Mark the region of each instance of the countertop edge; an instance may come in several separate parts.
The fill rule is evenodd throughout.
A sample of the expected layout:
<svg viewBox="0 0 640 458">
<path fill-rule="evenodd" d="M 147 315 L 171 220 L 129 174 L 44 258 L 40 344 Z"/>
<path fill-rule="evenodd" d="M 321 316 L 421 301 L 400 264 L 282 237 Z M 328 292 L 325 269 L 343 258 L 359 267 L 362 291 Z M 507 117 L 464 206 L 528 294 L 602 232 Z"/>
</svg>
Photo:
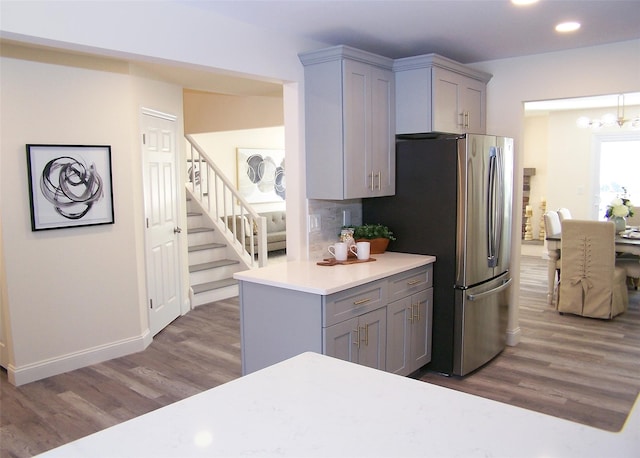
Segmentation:
<svg viewBox="0 0 640 458">
<path fill-rule="evenodd" d="M 320 274 L 328 269 L 333 269 L 332 273 L 340 272 L 352 274 L 356 274 L 356 269 L 366 263 L 358 264 L 327 266 L 318 266 L 316 261 L 294 261 L 267 267 L 234 273 L 232 277 L 238 281 L 276 287 L 313 294 L 326 295 L 335 293 L 413 269 L 436 262 L 436 256 L 388 252 L 381 255 L 376 255 L 376 271 L 372 273 L 368 271 L 351 277 L 342 279 L 338 282 L 334 280 L 325 282 L 330 286 L 322 286 L 311 284 L 313 282 L 293 281 L 285 276 L 281 276 L 277 274 L 287 268 L 311 270 Z"/>
</svg>

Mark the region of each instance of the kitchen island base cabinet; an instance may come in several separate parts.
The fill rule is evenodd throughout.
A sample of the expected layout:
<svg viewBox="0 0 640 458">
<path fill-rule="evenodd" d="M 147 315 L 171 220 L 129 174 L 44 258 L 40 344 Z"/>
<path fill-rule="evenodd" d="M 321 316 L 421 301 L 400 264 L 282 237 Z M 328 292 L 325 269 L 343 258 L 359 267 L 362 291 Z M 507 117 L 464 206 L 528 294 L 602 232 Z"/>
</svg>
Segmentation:
<svg viewBox="0 0 640 458">
<path fill-rule="evenodd" d="M 240 305 L 242 370 L 243 376 L 307 351 L 319 353 L 374 368 L 406 375 L 429 362 L 431 352 L 432 264 L 427 264 L 357 285 L 323 294 L 247 281 L 240 281 Z M 403 309 L 410 326 L 405 329 L 399 323 L 397 308 Z M 350 277 L 345 269 L 344 276 Z"/>
<path fill-rule="evenodd" d="M 322 296 L 308 293 L 252 283 L 240 282 L 240 302 L 242 370 L 243 375 L 253 372 L 307 351 L 322 353 L 322 317 L 320 311 L 322 307 Z"/>
</svg>

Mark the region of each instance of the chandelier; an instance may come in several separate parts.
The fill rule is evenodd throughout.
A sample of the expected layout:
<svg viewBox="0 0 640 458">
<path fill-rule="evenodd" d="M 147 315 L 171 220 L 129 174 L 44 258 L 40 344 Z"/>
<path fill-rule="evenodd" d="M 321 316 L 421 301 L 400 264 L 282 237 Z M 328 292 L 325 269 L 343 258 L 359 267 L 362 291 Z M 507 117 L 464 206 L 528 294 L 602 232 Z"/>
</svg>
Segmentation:
<svg viewBox="0 0 640 458">
<path fill-rule="evenodd" d="M 613 126 L 617 124 L 620 127 L 627 123 L 631 123 L 632 128 L 636 129 L 640 128 L 640 115 L 630 119 L 626 119 L 624 113 L 624 94 L 618 95 L 617 108 L 617 112 L 615 116 L 613 113 L 608 113 L 604 115 L 599 119 L 591 119 L 585 116 L 578 118 L 576 122 L 577 126 L 581 128 L 591 128 L 595 130 L 604 127 Z"/>
</svg>

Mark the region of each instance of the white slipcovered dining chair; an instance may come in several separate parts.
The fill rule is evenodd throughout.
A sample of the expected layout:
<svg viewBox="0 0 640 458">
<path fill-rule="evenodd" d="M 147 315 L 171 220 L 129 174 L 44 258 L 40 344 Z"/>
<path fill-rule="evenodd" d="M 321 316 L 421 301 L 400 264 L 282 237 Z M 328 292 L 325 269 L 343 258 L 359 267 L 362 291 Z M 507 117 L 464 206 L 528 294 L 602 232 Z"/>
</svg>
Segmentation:
<svg viewBox="0 0 640 458">
<path fill-rule="evenodd" d="M 640 285 L 640 256 L 628 253 L 619 253 L 616 259 L 616 264 L 626 269 L 628 284 L 637 290 Z M 637 208 L 633 216 L 628 216 L 626 219 L 626 226 L 637 228 L 640 227 L 640 212 Z"/>
<path fill-rule="evenodd" d="M 611 319 L 627 310 L 628 298 L 625 268 L 615 266 L 615 227 L 613 222 L 573 220 L 563 222 L 561 247 L 562 251 L 562 263 L 557 310 L 561 313 L 568 313 L 595 318 Z"/>
<path fill-rule="evenodd" d="M 544 215 L 545 232 L 547 236 L 555 235 L 559 235 L 561 232 L 561 228 L 562 228 L 558 213 L 555 211 L 547 211 Z M 557 257 L 556 266 L 557 281 L 561 280 L 560 279 L 560 269 L 561 265 L 560 260 L 561 250 L 556 250 Z M 555 291 L 555 284 L 554 289 Z"/>
<path fill-rule="evenodd" d="M 640 284 L 640 260 L 637 256 L 625 257 L 620 256 L 616 258 L 616 266 L 620 267 L 625 269 L 628 284 L 636 290 Z"/>
<path fill-rule="evenodd" d="M 559 208 L 557 211 L 558 216 L 560 221 L 560 225 L 565 220 L 571 219 L 572 217 L 569 209 L 565 208 Z"/>
</svg>

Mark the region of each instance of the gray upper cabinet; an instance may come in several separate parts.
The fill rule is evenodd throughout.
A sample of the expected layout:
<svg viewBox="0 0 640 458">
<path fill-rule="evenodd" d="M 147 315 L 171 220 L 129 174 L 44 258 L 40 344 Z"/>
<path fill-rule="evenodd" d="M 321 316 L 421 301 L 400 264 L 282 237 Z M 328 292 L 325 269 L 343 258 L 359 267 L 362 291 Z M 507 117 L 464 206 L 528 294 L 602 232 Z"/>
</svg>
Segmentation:
<svg viewBox="0 0 640 458">
<path fill-rule="evenodd" d="M 337 46 L 322 50 L 301 54 L 300 59 L 305 68 L 305 103 L 307 191 L 307 198 L 316 199 L 338 200 L 393 195 L 395 191 L 395 89 L 393 68 L 393 60 L 345 46 Z"/>
<path fill-rule="evenodd" d="M 454 61 L 435 54 L 428 54 L 419 56 L 397 59 L 394 63 L 394 68 L 396 83 L 396 134 L 403 134 L 431 132 L 464 133 L 486 133 L 486 85 L 493 75 L 473 69 Z"/>
</svg>

